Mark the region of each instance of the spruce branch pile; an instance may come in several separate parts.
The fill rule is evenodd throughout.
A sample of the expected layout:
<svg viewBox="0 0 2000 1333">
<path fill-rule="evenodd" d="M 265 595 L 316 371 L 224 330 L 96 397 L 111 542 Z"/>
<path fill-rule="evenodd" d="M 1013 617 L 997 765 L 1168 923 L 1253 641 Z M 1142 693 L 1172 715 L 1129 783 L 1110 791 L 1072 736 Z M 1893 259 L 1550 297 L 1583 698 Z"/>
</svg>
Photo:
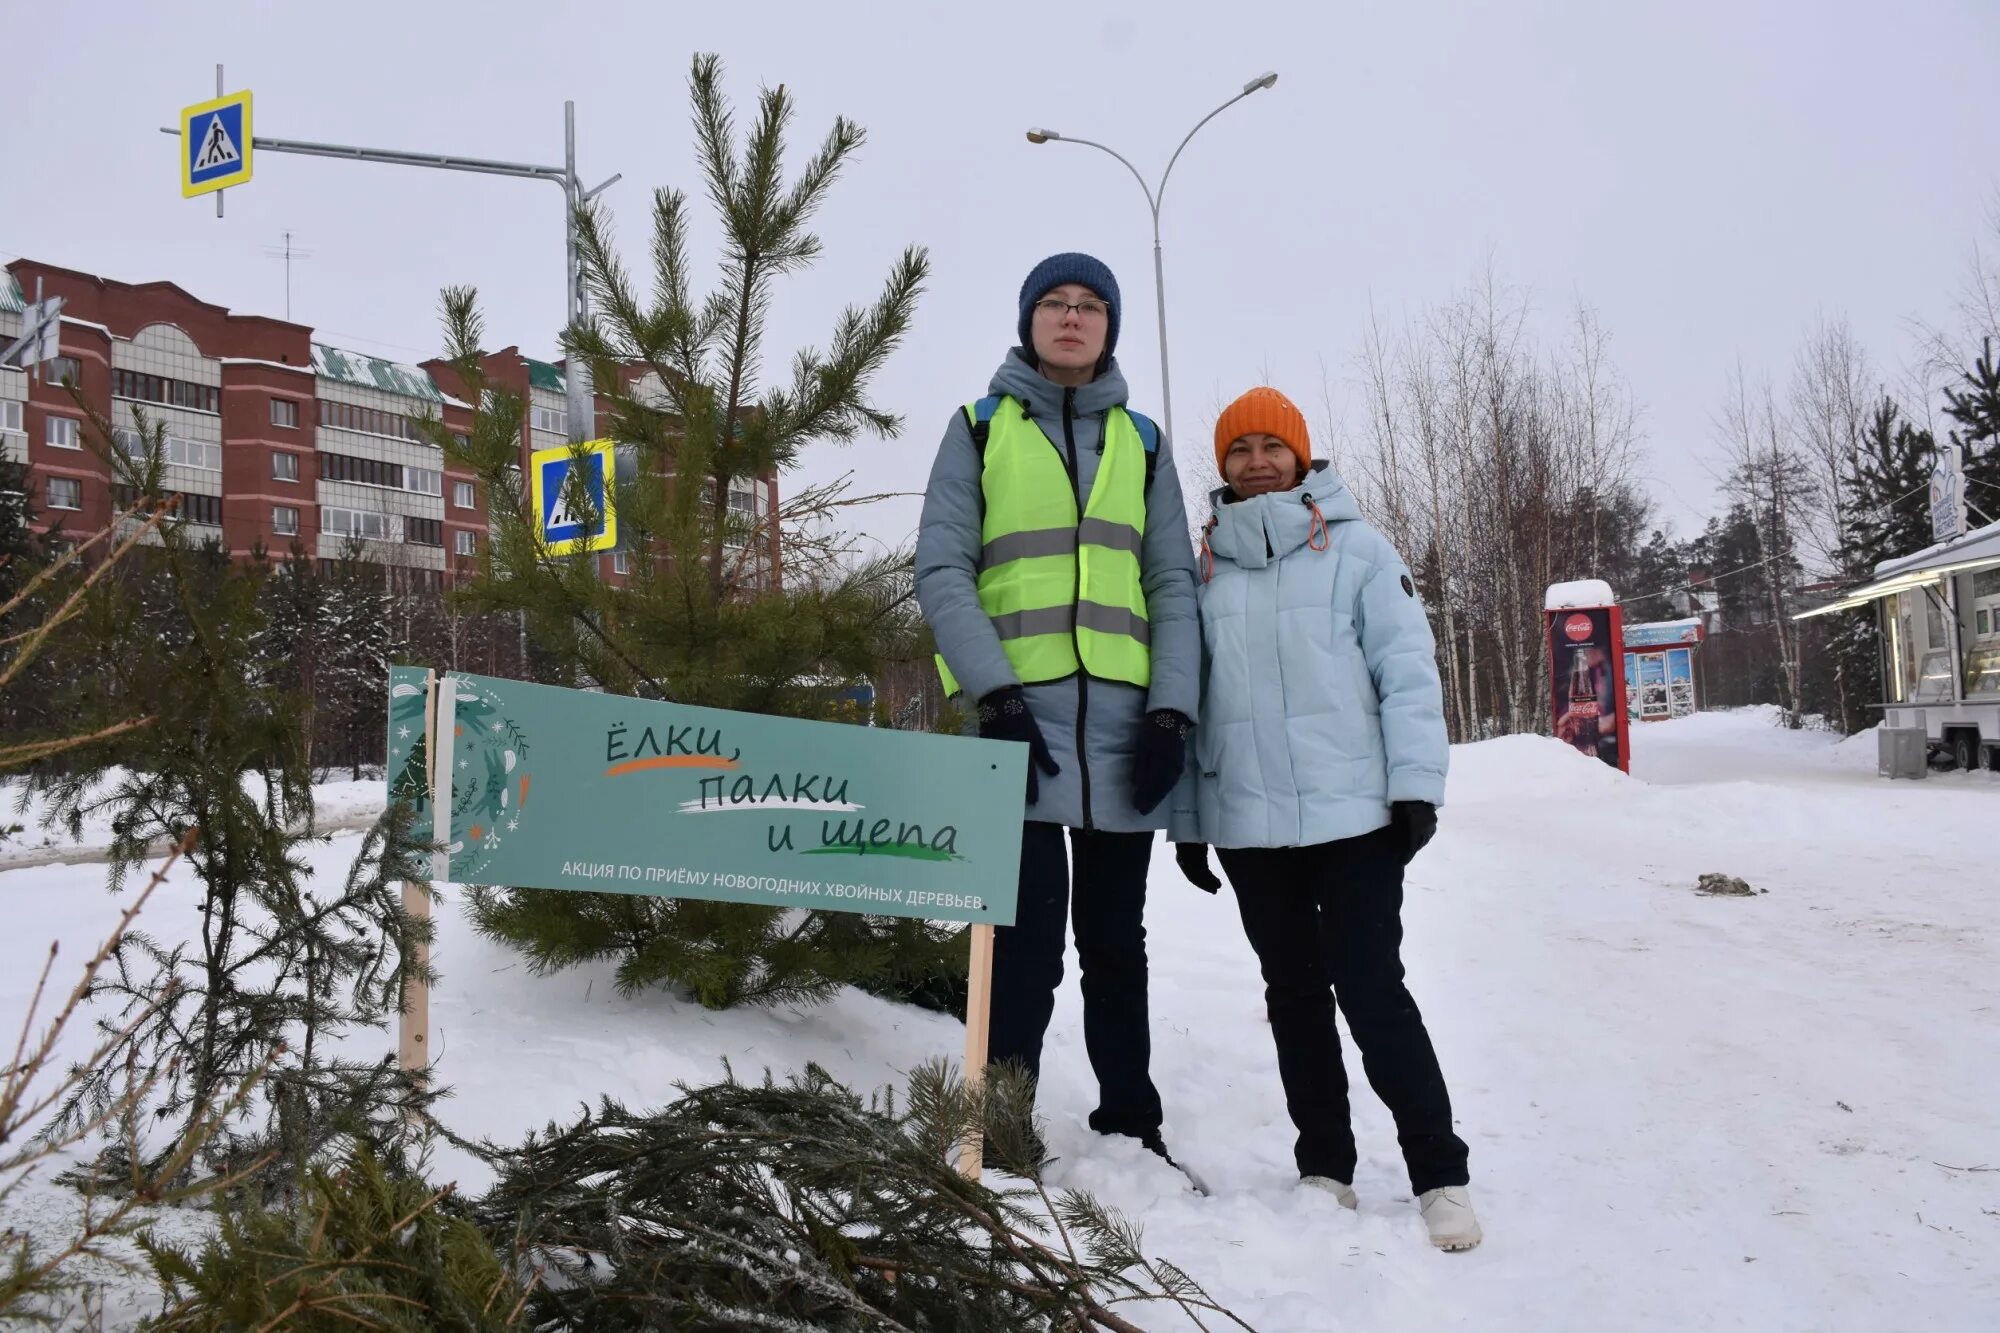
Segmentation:
<svg viewBox="0 0 2000 1333">
<path fill-rule="evenodd" d="M 1133 1329 L 1135 1305 L 1170 1302 L 1202 1326 L 1243 1325 L 1172 1264 L 1145 1256 L 1137 1230 L 1081 1192 L 1052 1196 L 1040 1185 L 1041 1151 L 1026 1087 L 1000 1071 L 986 1096 L 970 1091 L 941 1062 L 913 1073 L 903 1107 L 885 1095 L 866 1103 L 813 1066 L 782 1084 L 725 1082 L 687 1089 L 665 1109 L 640 1115 L 610 1101 L 495 1157 L 502 1177 L 477 1210 L 492 1228 L 511 1225 L 544 1278 L 527 1302 L 535 1326 L 599 1330 L 924 1329 L 928 1330 Z M 1024 1182 L 999 1188 L 966 1179 L 952 1166 L 962 1142 L 979 1130 L 988 1136 L 988 1158 Z"/>
</svg>

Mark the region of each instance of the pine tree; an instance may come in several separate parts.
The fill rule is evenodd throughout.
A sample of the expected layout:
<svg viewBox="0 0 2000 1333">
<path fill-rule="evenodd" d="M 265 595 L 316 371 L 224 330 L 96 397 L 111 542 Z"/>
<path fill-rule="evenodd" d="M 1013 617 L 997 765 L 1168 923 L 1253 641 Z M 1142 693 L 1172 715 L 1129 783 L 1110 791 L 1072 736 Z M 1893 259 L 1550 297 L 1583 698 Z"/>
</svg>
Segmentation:
<svg viewBox="0 0 2000 1333">
<path fill-rule="evenodd" d="M 1973 527 L 2000 520 L 2000 363 L 1996 363 L 1991 338 L 1983 339 L 1981 352 L 1961 374 L 1959 384 L 1945 388 L 1945 414 L 1959 424 L 1949 435 L 1952 443 L 1962 448 L 1962 466 Z"/>
<path fill-rule="evenodd" d="M 642 298 L 615 252 L 607 220 L 593 209 L 577 214 L 586 277 L 599 317 L 564 332 L 569 357 L 589 366 L 622 452 L 616 503 L 621 546 L 629 553 L 630 586 L 614 587 L 600 577 L 597 556 L 550 558 L 524 498 L 518 469 L 522 403 L 488 384 L 479 367 L 483 327 L 470 289 L 444 294 L 450 363 L 464 398 L 480 406 L 464 442 L 437 428 L 440 447 L 478 473 L 491 497 L 496 530 L 467 603 L 484 611 L 523 614 L 536 654 L 556 682 L 687 704 L 834 721 L 840 702 L 827 683 L 874 678 L 884 661 L 916 658 L 922 644 L 907 553 L 858 558 L 828 521 L 859 501 L 841 483 L 803 488 L 779 513 L 766 512 L 751 495 L 768 475 L 793 471 L 811 445 L 897 434 L 901 422 L 871 403 L 871 382 L 906 334 L 929 264 L 921 248 L 904 251 L 873 304 L 843 313 L 828 348 L 795 352 L 788 381 L 767 372 L 764 340 L 777 280 L 816 260 L 821 244 L 807 227 L 864 134 L 842 118 L 790 183 L 781 172 L 794 105 L 782 86 L 763 93 L 755 123 L 740 143 L 715 56 L 696 58 L 689 80 L 699 160 L 724 233 L 720 288 L 705 299 L 692 293 L 688 199 L 673 189 L 654 195 L 651 290 Z M 780 908 L 629 896 L 497 889 L 473 895 L 476 922 L 547 969 L 615 957 L 620 985 L 679 984 L 708 1005 L 821 999 L 840 984 L 913 983 L 960 968 L 946 932 L 921 922 L 841 913 L 796 917 Z M 592 509 L 575 468 L 574 508 Z"/>
<path fill-rule="evenodd" d="M 1868 579 L 1880 562 L 1919 551 L 1932 541 L 1926 497 L 1936 449 L 1931 435 L 1903 419 L 1895 402 L 1886 396 L 1876 406 L 1862 440 L 1862 447 L 1843 482 L 1846 540 L 1837 553 L 1841 578 L 1856 582 Z M 1843 731 L 1857 731 L 1874 721 L 1870 707 L 1884 698 L 1875 607 L 1869 606 L 1841 612 L 1815 627 L 1826 636 L 1826 653 L 1833 665 L 1834 703 Z"/>
<path fill-rule="evenodd" d="M 1854 536 L 1842 553 L 1842 575 L 1850 579 L 1866 578 L 1880 562 L 1915 553 L 1932 543 L 1926 496 L 1937 451 L 1932 434 L 1901 418 L 1897 405 L 1886 396 L 1876 407 L 1846 486 Z"/>
</svg>

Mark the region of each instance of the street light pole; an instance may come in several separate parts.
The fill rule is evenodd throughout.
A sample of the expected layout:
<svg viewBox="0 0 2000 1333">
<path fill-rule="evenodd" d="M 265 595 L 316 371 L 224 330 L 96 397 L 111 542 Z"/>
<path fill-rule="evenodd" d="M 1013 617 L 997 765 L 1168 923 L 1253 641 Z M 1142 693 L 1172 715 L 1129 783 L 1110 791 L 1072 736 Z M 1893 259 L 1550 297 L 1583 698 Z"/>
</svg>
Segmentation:
<svg viewBox="0 0 2000 1333">
<path fill-rule="evenodd" d="M 1146 198 L 1152 221 L 1153 251 L 1164 422 L 1168 438 L 1174 440 L 1173 411 L 1170 385 L 1166 306 L 1160 222 L 1165 187 L 1178 158 L 1196 133 L 1223 111 L 1257 91 L 1272 87 L 1278 79 L 1276 72 L 1268 72 L 1245 84 L 1240 91 L 1205 116 L 1188 132 L 1170 158 L 1157 187 L 1150 186 L 1135 166 L 1122 154 L 1102 143 L 1070 136 L 1045 128 L 1032 128 L 1025 133 L 1029 142 L 1037 145 L 1053 141 L 1092 147 L 1111 155 L 1125 167 L 1139 184 Z"/>
</svg>

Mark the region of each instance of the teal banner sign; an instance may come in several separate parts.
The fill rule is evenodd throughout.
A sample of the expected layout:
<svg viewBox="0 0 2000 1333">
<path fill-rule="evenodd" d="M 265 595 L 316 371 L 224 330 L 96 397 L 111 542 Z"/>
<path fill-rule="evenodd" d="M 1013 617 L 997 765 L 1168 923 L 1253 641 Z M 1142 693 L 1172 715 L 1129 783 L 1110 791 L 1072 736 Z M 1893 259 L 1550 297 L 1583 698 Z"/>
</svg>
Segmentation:
<svg viewBox="0 0 2000 1333">
<path fill-rule="evenodd" d="M 425 733 L 427 671 L 399 666 L 390 670 L 389 793 L 418 806 L 420 830 L 432 827 L 428 772 L 432 746 L 449 776 L 449 881 L 529 888 L 613 892 L 1008 925 L 1014 921 L 1027 749 L 1014 744 L 712 710 L 465 674 L 439 674 L 434 739 Z"/>
</svg>

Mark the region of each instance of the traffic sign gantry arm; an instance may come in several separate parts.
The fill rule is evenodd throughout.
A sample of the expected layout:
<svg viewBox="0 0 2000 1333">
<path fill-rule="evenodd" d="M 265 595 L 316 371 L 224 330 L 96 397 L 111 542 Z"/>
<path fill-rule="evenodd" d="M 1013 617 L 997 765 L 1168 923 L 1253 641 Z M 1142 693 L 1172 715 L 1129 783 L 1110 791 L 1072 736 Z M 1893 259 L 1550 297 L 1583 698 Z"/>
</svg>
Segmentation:
<svg viewBox="0 0 2000 1333">
<path fill-rule="evenodd" d="M 249 94 L 245 92 L 240 146 L 246 167 L 238 182 L 249 179 L 248 165 L 251 149 L 274 152 L 550 181 L 563 189 L 566 203 L 566 323 L 583 322 L 589 313 L 587 289 L 583 281 L 575 218 L 577 210 L 622 178 L 622 173 L 612 175 L 594 188 L 584 189 L 576 172 L 574 102 L 565 102 L 566 161 L 560 167 L 440 154 L 366 148 L 359 146 L 251 137 L 249 130 Z M 595 434 L 594 403 L 588 368 L 579 362 L 567 367 L 568 434 L 573 442 L 589 441 Z M 198 106 L 184 111 L 182 129 L 162 127 L 162 133 L 185 136 L 187 114 L 202 109 Z M 183 173 L 189 172 L 195 153 L 183 144 Z M 221 101 L 222 72 L 217 66 L 217 94 Z M 221 186 L 210 186 L 217 191 L 218 213 L 221 217 Z"/>
</svg>

